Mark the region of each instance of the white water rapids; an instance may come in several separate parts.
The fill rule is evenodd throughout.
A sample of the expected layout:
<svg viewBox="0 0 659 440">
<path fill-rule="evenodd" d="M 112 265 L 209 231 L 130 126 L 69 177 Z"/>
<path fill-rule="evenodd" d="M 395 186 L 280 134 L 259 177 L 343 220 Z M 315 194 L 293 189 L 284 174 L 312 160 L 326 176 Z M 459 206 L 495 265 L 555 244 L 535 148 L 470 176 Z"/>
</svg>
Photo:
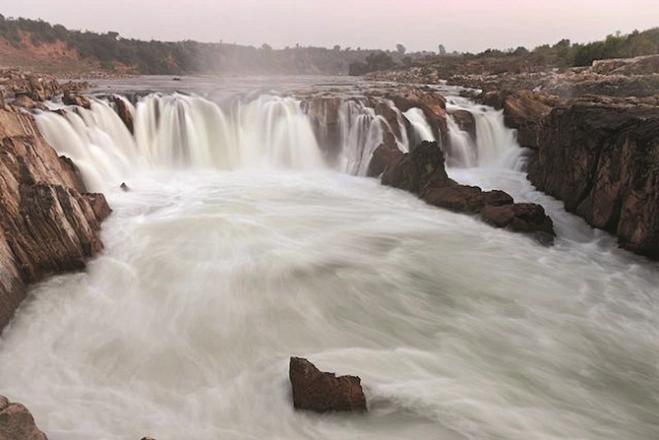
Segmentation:
<svg viewBox="0 0 659 440">
<path fill-rule="evenodd" d="M 509 191 L 517 200 L 541 202 L 554 218 L 559 237 L 554 248 L 544 248 L 526 237 L 491 228 L 475 219 L 428 206 L 411 195 L 341 171 L 359 173 L 362 154 L 346 149 L 338 171 L 326 168 L 309 124 L 295 100 L 270 96 L 223 111 L 200 98 L 145 97 L 136 108 L 136 137 L 132 137 L 112 111 L 101 102 L 80 116 L 41 115 L 38 123 L 50 142 L 75 159 L 92 187 L 105 190 L 114 211 L 102 230 L 106 249 L 83 273 L 56 277 L 36 287 L 0 340 L 0 393 L 27 405 L 51 440 L 136 440 L 147 434 L 161 440 L 267 439 L 648 440 L 659 438 L 659 272 L 656 265 L 617 249 L 613 239 L 563 211 L 558 202 L 533 190 L 522 173 L 509 166 L 520 154 L 510 131 L 495 125 L 496 112 L 472 106 L 474 113 L 485 112 L 489 121 L 477 121 L 479 143 L 475 157 L 486 158 L 489 166 L 451 169 L 452 176 L 463 182 Z M 307 357 L 321 369 L 362 377 L 370 410 L 367 415 L 318 415 L 292 410 L 287 360 L 293 355 Z M 344 142 L 367 150 L 380 135 L 370 124 L 378 116 L 355 110 L 362 122 L 342 130 Z M 407 114 L 419 136 L 427 129 L 417 111 Z M 132 191 L 120 192 L 117 185 L 125 179 Z M 160 125 L 153 121 L 155 101 L 159 107 Z M 486 154 L 504 146 L 500 154 Z"/>
</svg>

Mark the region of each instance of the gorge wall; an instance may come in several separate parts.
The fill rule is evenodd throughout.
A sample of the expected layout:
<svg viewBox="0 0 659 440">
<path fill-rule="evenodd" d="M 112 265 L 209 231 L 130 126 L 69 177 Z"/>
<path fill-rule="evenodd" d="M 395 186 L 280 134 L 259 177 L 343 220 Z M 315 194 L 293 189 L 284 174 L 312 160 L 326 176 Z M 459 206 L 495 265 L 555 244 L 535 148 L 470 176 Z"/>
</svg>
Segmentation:
<svg viewBox="0 0 659 440">
<path fill-rule="evenodd" d="M 54 149 L 47 144 L 39 132 L 31 115 L 11 106 L 3 106 L 0 110 L 0 329 L 7 325 L 16 309 L 25 297 L 27 285 L 41 280 L 49 274 L 82 269 L 86 260 L 103 248 L 99 237 L 100 223 L 110 214 L 110 209 L 103 195 L 87 193 L 76 167 L 70 160 L 58 156 Z"/>
</svg>

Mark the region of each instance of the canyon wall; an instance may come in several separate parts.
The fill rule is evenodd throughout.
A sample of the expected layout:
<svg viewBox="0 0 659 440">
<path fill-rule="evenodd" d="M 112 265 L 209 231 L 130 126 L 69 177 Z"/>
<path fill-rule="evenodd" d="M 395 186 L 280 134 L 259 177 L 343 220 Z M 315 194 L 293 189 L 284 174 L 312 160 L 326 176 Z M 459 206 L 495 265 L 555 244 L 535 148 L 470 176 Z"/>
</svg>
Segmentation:
<svg viewBox="0 0 659 440">
<path fill-rule="evenodd" d="M 103 195 L 87 193 L 78 171 L 71 161 L 58 155 L 42 138 L 31 115 L 12 106 L 2 106 L 0 110 L 0 329 L 6 326 L 26 294 L 26 287 L 31 283 L 39 281 L 48 275 L 84 268 L 86 260 L 100 251 L 103 247 L 99 237 L 101 221 L 111 213 Z"/>
</svg>

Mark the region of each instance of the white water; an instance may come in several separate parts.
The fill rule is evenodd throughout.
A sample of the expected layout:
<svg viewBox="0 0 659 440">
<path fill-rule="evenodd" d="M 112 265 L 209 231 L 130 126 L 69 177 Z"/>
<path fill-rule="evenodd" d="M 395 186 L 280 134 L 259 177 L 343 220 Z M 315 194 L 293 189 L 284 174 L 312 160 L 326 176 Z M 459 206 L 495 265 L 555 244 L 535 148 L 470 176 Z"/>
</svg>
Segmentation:
<svg viewBox="0 0 659 440">
<path fill-rule="evenodd" d="M 565 213 L 557 202 L 534 191 L 518 171 L 494 166 L 450 170 L 459 181 L 507 190 L 517 199 L 541 202 L 555 219 L 559 238 L 555 247 L 547 249 L 524 237 L 491 228 L 469 217 L 429 207 L 409 194 L 381 186 L 376 181 L 323 170 L 304 170 L 306 162 L 299 163 L 299 169 L 247 159 L 243 170 L 163 169 L 178 147 L 153 144 L 143 161 L 129 149 L 120 153 L 104 150 L 102 134 L 90 129 L 92 170 L 111 153 L 126 157 L 132 191 L 124 194 L 114 187 L 107 194 L 116 213 L 104 224 L 105 254 L 91 263 L 86 273 L 58 277 L 37 287 L 0 340 L 0 392 L 28 405 L 51 440 L 136 439 L 148 434 L 162 440 L 197 439 L 374 439 L 647 440 L 659 438 L 659 307 L 657 266 L 616 249 L 613 239 Z M 306 356 L 323 369 L 362 376 L 371 412 L 365 416 L 315 415 L 292 410 L 286 366 L 290 355 Z M 513 141 L 499 159 L 519 154 Z M 74 142 L 71 153 L 85 155 Z"/>
</svg>

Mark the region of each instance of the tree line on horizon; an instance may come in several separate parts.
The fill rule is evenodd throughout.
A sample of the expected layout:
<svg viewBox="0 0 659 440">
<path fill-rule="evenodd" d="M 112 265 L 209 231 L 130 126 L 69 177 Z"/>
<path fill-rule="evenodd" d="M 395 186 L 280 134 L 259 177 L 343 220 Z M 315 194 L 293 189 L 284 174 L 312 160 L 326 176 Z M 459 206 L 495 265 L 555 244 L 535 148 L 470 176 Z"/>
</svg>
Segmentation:
<svg viewBox="0 0 659 440">
<path fill-rule="evenodd" d="M 116 32 L 99 33 L 88 31 L 70 30 L 60 24 L 52 25 L 42 20 L 6 18 L 0 14 L 0 37 L 19 49 L 27 37 L 35 45 L 61 41 L 77 51 L 81 57 L 98 62 L 103 69 L 112 70 L 121 65 L 134 68 L 140 74 L 176 74 L 222 72 L 285 73 L 312 73 L 361 75 L 375 71 L 438 63 L 449 60 L 453 63 L 473 59 L 515 57 L 536 65 L 559 67 L 589 66 L 596 59 L 625 58 L 659 53 L 659 27 L 641 32 L 635 31 L 627 35 L 616 34 L 607 36 L 605 40 L 582 44 L 565 39 L 553 45 L 546 44 L 530 50 L 523 47 L 505 50 L 489 49 L 477 54 L 453 52 L 449 53 L 440 43 L 437 53 L 425 52 L 408 53 L 404 45 L 399 44 L 391 51 L 342 48 L 338 45 L 331 48 L 295 46 L 282 49 L 274 49 L 267 44 L 258 47 L 221 43 L 202 43 L 189 40 L 177 42 L 149 41 L 123 38 Z"/>
</svg>

